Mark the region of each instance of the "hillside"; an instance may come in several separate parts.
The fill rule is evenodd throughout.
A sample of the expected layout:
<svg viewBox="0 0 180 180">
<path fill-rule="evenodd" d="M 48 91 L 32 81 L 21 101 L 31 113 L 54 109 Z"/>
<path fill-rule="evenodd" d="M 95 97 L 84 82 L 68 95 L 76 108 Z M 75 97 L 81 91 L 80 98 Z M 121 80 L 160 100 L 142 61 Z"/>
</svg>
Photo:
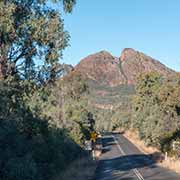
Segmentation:
<svg viewBox="0 0 180 180">
<path fill-rule="evenodd" d="M 120 57 L 119 58 L 115 57 L 108 52 L 106 51 L 101 51 L 97 53 L 88 56 L 80 61 L 80 62 L 75 68 L 75 70 L 87 76 L 87 78 L 93 80 L 99 84 L 102 84 L 110 86 L 116 86 L 124 84 L 129 84 L 131 85 L 136 83 L 137 78 L 141 73 L 148 72 L 156 71 L 165 76 L 168 76 L 174 73 L 174 71 L 168 68 L 164 65 L 162 64 L 158 61 L 142 53 L 130 48 L 125 48 L 122 52 Z"/>
<path fill-rule="evenodd" d="M 142 53 L 130 48 L 127 48 L 122 51 L 120 58 L 115 57 L 106 51 L 101 51 L 97 53 L 88 56 L 81 60 L 79 64 L 75 68 L 74 70 L 84 75 L 88 80 L 90 88 L 90 98 L 94 106 L 98 108 L 105 109 L 112 109 L 121 104 L 128 101 L 130 96 L 135 93 L 134 86 L 136 84 L 137 78 L 140 74 L 147 72 L 157 72 L 166 77 L 173 75 L 175 72 L 164 65 L 158 61 Z"/>
</svg>

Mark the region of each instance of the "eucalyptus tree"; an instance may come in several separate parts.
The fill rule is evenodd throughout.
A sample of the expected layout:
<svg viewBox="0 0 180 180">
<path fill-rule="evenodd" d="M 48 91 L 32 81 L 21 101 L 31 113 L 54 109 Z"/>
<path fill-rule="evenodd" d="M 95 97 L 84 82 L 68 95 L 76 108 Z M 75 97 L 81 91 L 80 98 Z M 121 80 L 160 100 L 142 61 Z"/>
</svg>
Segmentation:
<svg viewBox="0 0 180 180">
<path fill-rule="evenodd" d="M 34 79 L 38 75 L 46 79 L 54 77 L 57 70 L 59 60 L 62 56 L 62 52 L 66 46 L 68 46 L 69 35 L 67 31 L 64 30 L 63 20 L 60 13 L 57 9 L 53 8 L 53 3 L 60 6 L 59 10 L 63 7 L 65 13 L 70 13 L 77 0 L 1 0 L 0 3 L 0 75 L 1 79 L 5 79 L 9 76 L 13 76 L 18 75 L 18 77 Z"/>
</svg>

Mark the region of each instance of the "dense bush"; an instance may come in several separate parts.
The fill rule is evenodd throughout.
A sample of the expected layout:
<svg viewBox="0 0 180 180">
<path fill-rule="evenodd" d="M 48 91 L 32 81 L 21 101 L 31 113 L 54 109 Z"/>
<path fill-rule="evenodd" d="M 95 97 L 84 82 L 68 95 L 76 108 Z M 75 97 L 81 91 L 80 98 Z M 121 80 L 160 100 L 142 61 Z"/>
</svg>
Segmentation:
<svg viewBox="0 0 180 180">
<path fill-rule="evenodd" d="M 121 102 L 113 111 L 111 118 L 114 128 L 121 127 L 125 129 L 131 128 L 136 129 L 139 133 L 139 137 L 144 140 L 147 145 L 151 145 L 157 147 L 164 152 L 172 152 L 172 142 L 180 138 L 179 129 L 180 131 L 180 75 L 177 73 L 176 75 L 166 78 L 162 77 L 162 76 L 155 72 L 142 74 L 139 78 L 136 87 L 136 92 L 132 100 L 129 96 L 129 101 Z"/>
<path fill-rule="evenodd" d="M 27 103 L 33 114 L 37 114 L 43 118 L 44 116 L 49 119 L 49 126 L 54 126 L 61 129 L 64 128 L 66 129 L 73 140 L 77 143 L 83 147 L 84 141 L 88 135 L 90 130 L 88 126 L 88 115 L 90 112 L 88 105 L 88 101 L 86 97 L 88 93 L 88 87 L 84 78 L 80 74 L 76 73 L 71 73 L 64 78 L 56 81 L 53 85 L 51 84 L 42 89 L 40 89 L 31 96 L 26 98 Z"/>
<path fill-rule="evenodd" d="M 153 145 L 159 148 L 164 151 L 171 150 L 166 148 L 170 146 L 170 142 L 175 138 L 174 134 L 179 131 L 180 125 L 180 116 L 179 112 L 180 104 L 180 94 L 179 75 L 165 79 L 157 73 L 148 73 L 150 74 L 145 74 L 141 76 L 138 82 L 136 89 L 136 95 L 133 102 L 134 110 L 133 115 L 134 113 L 133 120 L 133 127 L 138 129 L 141 138 L 145 140 L 148 145 Z"/>
<path fill-rule="evenodd" d="M 62 7 L 65 13 L 72 12 L 72 9 L 76 2 L 75 0 L 59 0 L 55 1 L 39 0 L 5 0 L 0 2 L 0 37 L 1 41 L 0 52 L 0 145 L 0 179 L 5 180 L 50 180 L 62 171 L 76 158 L 83 152 L 82 147 L 83 141 L 86 136 L 84 129 L 89 129 L 86 125 L 88 111 L 81 94 L 87 91 L 87 87 L 79 76 L 72 75 L 72 77 L 62 78 L 66 70 L 59 62 L 62 57 L 63 49 L 68 46 L 69 34 L 64 29 L 64 25 L 59 8 L 54 8 L 53 3 Z M 60 77 L 59 81 L 55 81 Z"/>
<path fill-rule="evenodd" d="M 6 81 L 0 82 L 0 98 L 1 102 L 0 109 L 1 109 L 0 114 L 1 121 L 0 122 L 0 179 L 5 180 L 22 180 L 28 179 L 35 180 L 45 180 L 51 179 L 56 175 L 63 171 L 68 165 L 70 163 L 81 155 L 83 151 L 79 144 L 75 142 L 76 139 L 73 140 L 69 129 L 75 128 L 81 135 L 82 133 L 79 125 L 72 121 L 71 126 L 69 124 L 69 128 L 63 127 L 59 127 L 57 123 L 52 123 L 54 117 L 43 113 L 42 107 L 47 107 L 43 104 L 49 105 L 51 99 L 44 99 L 45 95 L 51 95 L 43 89 L 36 89 L 33 94 L 41 94 L 42 96 L 38 95 L 39 100 L 36 103 L 36 107 L 32 102 L 38 99 L 31 99 L 35 96 L 26 93 L 28 86 L 32 86 L 32 84 L 25 83 L 25 81 L 12 79 Z M 79 113 L 76 118 L 82 118 Z M 49 109 L 49 113 L 54 112 Z"/>
</svg>

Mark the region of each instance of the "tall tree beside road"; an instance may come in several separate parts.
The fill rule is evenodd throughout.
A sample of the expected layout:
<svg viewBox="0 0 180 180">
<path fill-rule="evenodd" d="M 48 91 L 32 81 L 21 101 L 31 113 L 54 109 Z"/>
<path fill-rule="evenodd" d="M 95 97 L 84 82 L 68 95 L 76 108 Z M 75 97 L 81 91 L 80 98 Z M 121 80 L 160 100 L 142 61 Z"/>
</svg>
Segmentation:
<svg viewBox="0 0 180 180">
<path fill-rule="evenodd" d="M 134 108 L 134 112 L 133 119 L 132 123 L 134 128 L 138 129 L 140 137 L 145 140 L 148 145 L 153 145 L 159 148 L 164 151 L 171 151 L 171 144 L 173 140 L 177 140 L 174 134 L 179 134 L 180 128 L 180 97 L 179 74 L 169 78 L 165 79 L 156 73 L 148 73 L 141 76 L 136 87 L 136 95 L 133 102 Z"/>
<path fill-rule="evenodd" d="M 52 8 L 49 4 L 49 0 L 2 0 L 0 3 L 0 78 L 5 79 L 9 76 L 19 75 L 24 78 L 32 79 L 41 74 L 41 77 L 46 79 L 53 78 L 56 76 L 59 58 L 61 58 L 63 49 L 68 45 L 69 35 L 64 29 L 63 21 L 59 12 Z M 75 0 L 52 0 L 52 3 L 57 3 L 62 4 L 65 12 L 70 13 L 75 3 Z M 40 70 L 46 73 L 40 73 Z"/>
<path fill-rule="evenodd" d="M 86 119 L 86 108 L 81 104 L 82 94 L 86 92 L 86 86 L 80 78 L 73 80 L 73 77 L 66 80 L 60 79 L 51 83 L 47 83 L 69 70 L 65 65 L 59 72 L 59 60 L 62 56 L 62 51 L 68 44 L 69 37 L 68 33 L 64 30 L 63 21 L 59 12 L 53 9 L 49 0 L 2 0 L 0 3 L 0 102 L 0 145 L 0 180 L 23 180 L 27 179 L 32 180 L 51 180 L 57 177 L 61 179 L 61 174 L 71 163 L 82 155 L 84 151 L 80 145 L 82 145 L 83 133 L 80 126 L 72 120 L 78 120 L 83 126 Z M 76 0 L 55 0 L 51 3 L 58 3 L 62 5 L 66 13 L 70 13 Z M 40 82 L 47 82 L 45 84 Z"/>
</svg>

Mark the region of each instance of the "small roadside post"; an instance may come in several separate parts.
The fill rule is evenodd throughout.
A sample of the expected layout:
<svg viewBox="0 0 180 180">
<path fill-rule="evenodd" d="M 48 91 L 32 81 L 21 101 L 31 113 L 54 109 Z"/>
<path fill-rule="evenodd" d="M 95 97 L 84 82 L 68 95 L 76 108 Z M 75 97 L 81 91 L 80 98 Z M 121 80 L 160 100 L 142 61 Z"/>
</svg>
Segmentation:
<svg viewBox="0 0 180 180">
<path fill-rule="evenodd" d="M 92 149 L 92 142 L 90 140 L 86 140 L 85 143 L 85 150 L 87 151 L 91 151 Z"/>
<path fill-rule="evenodd" d="M 167 161 L 168 157 L 168 153 L 166 151 L 165 153 L 165 161 Z"/>
<path fill-rule="evenodd" d="M 90 156 L 92 149 L 92 144 L 91 140 L 86 140 L 85 143 L 85 149 L 88 153 Z"/>
</svg>

